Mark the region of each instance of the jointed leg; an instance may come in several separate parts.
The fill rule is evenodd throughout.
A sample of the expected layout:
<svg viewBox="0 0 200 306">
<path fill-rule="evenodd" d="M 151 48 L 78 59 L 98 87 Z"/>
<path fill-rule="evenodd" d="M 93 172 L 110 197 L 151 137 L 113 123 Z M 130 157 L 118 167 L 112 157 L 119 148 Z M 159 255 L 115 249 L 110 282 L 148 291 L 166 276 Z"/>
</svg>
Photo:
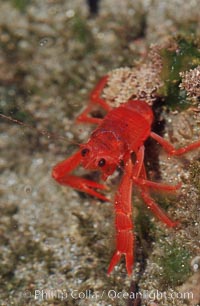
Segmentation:
<svg viewBox="0 0 200 306">
<path fill-rule="evenodd" d="M 54 167 L 52 172 L 52 176 L 56 181 L 62 185 L 66 185 L 79 190 L 85 192 L 102 200 L 107 201 L 111 201 L 108 199 L 102 194 L 93 189 L 102 189 L 103 190 L 107 189 L 105 185 L 100 184 L 90 180 L 75 176 L 70 174 L 80 163 L 82 156 L 81 157 L 81 152 L 80 150 L 77 152 L 69 158 L 61 162 Z"/>
<path fill-rule="evenodd" d="M 140 186 L 144 186 L 149 187 L 160 190 L 171 191 L 173 191 L 178 189 L 181 187 L 181 183 L 178 184 L 174 186 L 164 184 L 160 183 L 152 182 L 146 179 L 146 174 L 143 169 L 144 165 L 144 146 L 141 146 L 139 150 L 136 157 L 136 161 L 134 165 L 132 177 L 134 183 Z M 144 177 L 142 178 L 141 176 L 142 172 Z"/>
<path fill-rule="evenodd" d="M 90 103 L 86 109 L 76 118 L 76 122 L 81 122 L 95 124 L 99 124 L 103 121 L 102 120 L 101 118 L 89 117 L 88 115 L 91 111 L 93 109 L 93 105 Z"/>
<path fill-rule="evenodd" d="M 133 247 L 134 241 L 132 219 L 132 207 L 131 203 L 132 191 L 132 170 L 133 166 L 131 160 L 129 159 L 126 164 L 125 167 L 124 175 L 121 181 L 119 188 L 115 197 L 115 211 L 116 209 L 115 215 L 116 237 L 116 250 L 111 260 L 108 270 L 108 274 L 113 270 L 114 266 L 118 263 L 123 253 L 125 256 L 127 273 L 130 275 L 132 271 L 133 263 Z"/>
<path fill-rule="evenodd" d="M 132 178 L 133 175 L 138 176 L 141 170 L 142 165 L 141 160 L 143 163 L 144 153 L 144 147 L 141 147 L 138 152 L 136 161 L 134 167 L 131 160 L 129 155 L 125 160 L 125 164 L 124 175 L 121 181 L 119 188 L 115 197 L 115 215 L 116 237 L 116 250 L 112 258 L 108 270 L 108 274 L 113 270 L 114 266 L 118 263 L 123 253 L 125 256 L 127 273 L 130 275 L 132 272 L 134 257 L 133 253 L 134 243 L 133 229 L 132 220 L 132 187 L 133 183 Z"/>
<path fill-rule="evenodd" d="M 174 227 L 178 225 L 179 224 L 178 220 L 177 222 L 172 221 L 164 212 L 156 203 L 151 197 L 147 190 L 143 189 L 141 193 L 142 196 L 144 201 L 148 208 L 150 208 L 152 212 L 156 215 L 157 218 L 169 227 Z"/>
<path fill-rule="evenodd" d="M 133 178 L 138 178 L 141 172 L 143 165 L 144 157 L 144 153 L 145 149 L 144 146 L 141 146 L 138 151 L 136 157 L 136 159 L 133 170 L 132 175 Z"/>
<path fill-rule="evenodd" d="M 103 90 L 106 85 L 108 80 L 108 76 L 107 75 L 103 77 L 102 77 L 95 87 L 92 91 L 90 95 L 90 101 L 94 103 L 95 104 L 99 104 L 103 108 L 108 111 L 112 109 L 111 108 L 105 101 L 105 100 L 100 97 Z"/>
<path fill-rule="evenodd" d="M 148 208 L 150 208 L 153 213 L 158 217 L 158 219 L 164 223 L 169 227 L 174 227 L 178 225 L 178 222 L 175 222 L 170 219 L 165 213 L 156 203 L 152 198 L 149 193 L 149 191 L 147 185 L 143 184 L 145 185 L 140 185 L 141 193 L 143 199 Z M 144 165 L 143 166 L 140 176 L 146 181 L 146 173 Z M 172 187 L 174 186 L 169 186 Z"/>
<path fill-rule="evenodd" d="M 109 111 L 111 110 L 111 107 L 107 104 L 105 100 L 100 97 L 102 91 L 106 85 L 107 84 L 108 76 L 104 76 L 99 82 L 96 86 L 92 91 L 90 95 L 90 102 L 87 108 L 77 117 L 76 121 L 78 122 L 82 122 L 100 124 L 102 120 L 103 119 L 97 118 L 95 118 L 88 116 L 92 109 L 95 104 L 100 105 L 104 110 Z"/>
<path fill-rule="evenodd" d="M 150 136 L 154 139 L 161 145 L 162 145 L 164 149 L 169 153 L 167 154 L 174 155 L 181 155 L 195 149 L 200 148 L 200 140 L 193 143 L 182 148 L 176 149 L 166 140 L 160 136 L 153 132 L 151 132 Z"/>
<path fill-rule="evenodd" d="M 177 222 L 173 222 L 162 210 L 155 202 L 151 197 L 149 193 L 149 187 L 154 188 L 158 190 L 162 190 L 173 191 L 179 188 L 180 188 L 180 184 L 173 186 L 152 182 L 148 180 L 147 179 L 146 173 L 144 165 L 144 147 L 141 147 L 138 152 L 137 157 L 133 170 L 132 178 L 133 182 L 137 184 L 140 188 L 141 192 L 141 194 L 145 203 L 158 218 L 164 223 L 168 226 L 171 227 L 175 226 L 179 223 Z"/>
<path fill-rule="evenodd" d="M 181 185 L 181 183 L 179 183 L 176 185 L 169 185 L 155 182 L 151 181 L 150 181 L 146 179 L 137 178 L 133 177 L 133 180 L 136 185 L 150 187 L 154 189 L 166 191 L 175 191 L 179 189 L 180 189 Z"/>
</svg>

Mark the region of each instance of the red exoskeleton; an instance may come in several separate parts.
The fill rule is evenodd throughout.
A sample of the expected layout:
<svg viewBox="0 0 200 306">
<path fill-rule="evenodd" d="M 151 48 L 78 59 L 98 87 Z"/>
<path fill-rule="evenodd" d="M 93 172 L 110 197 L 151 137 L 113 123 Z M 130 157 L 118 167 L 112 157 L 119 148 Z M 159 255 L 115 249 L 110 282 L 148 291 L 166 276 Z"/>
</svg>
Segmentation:
<svg viewBox="0 0 200 306">
<path fill-rule="evenodd" d="M 98 124 L 98 126 L 91 135 L 87 143 L 80 145 L 80 149 L 73 155 L 55 166 L 52 173 L 53 178 L 60 184 L 70 186 L 78 190 L 85 192 L 102 200 L 109 201 L 106 197 L 97 190 L 106 190 L 106 186 L 90 180 L 70 174 L 80 163 L 85 169 L 98 170 L 102 171 L 102 179 L 106 180 L 108 176 L 112 175 L 119 165 L 124 164 L 124 172 L 117 192 L 114 199 L 116 236 L 116 250 L 112 258 L 107 272 L 110 273 L 118 262 L 123 254 L 125 255 L 127 273 L 130 275 L 132 271 L 134 259 L 134 238 L 132 220 L 132 207 L 131 203 L 132 195 L 132 188 L 133 184 L 137 186 L 146 205 L 161 221 L 169 227 L 175 227 L 178 223 L 170 219 L 155 202 L 150 194 L 150 188 L 169 191 L 177 190 L 180 186 L 180 184 L 174 186 L 148 181 L 144 164 L 144 154 L 145 150 L 144 145 L 145 140 L 150 137 L 157 141 L 167 152 L 170 155 L 180 155 L 192 150 L 200 147 L 200 140 L 182 148 L 176 149 L 167 141 L 155 133 L 150 130 L 154 119 L 151 107 L 144 101 L 134 100 L 130 100 L 122 104 L 118 107 L 112 108 L 101 96 L 102 91 L 107 83 L 108 77 L 104 76 L 91 93 L 89 106 L 81 113 L 77 119 L 78 122 L 82 122 Z M 101 106 L 107 113 L 103 119 L 91 117 L 90 114 L 95 104 Z M 133 162 L 131 157 L 134 152 L 137 161 Z"/>
</svg>

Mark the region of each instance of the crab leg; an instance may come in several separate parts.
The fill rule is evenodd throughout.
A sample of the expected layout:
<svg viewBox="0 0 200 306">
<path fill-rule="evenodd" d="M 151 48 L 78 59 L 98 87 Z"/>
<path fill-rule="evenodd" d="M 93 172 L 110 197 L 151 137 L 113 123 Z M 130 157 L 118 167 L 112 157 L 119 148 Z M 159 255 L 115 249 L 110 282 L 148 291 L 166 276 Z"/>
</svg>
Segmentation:
<svg viewBox="0 0 200 306">
<path fill-rule="evenodd" d="M 144 159 L 144 146 L 141 146 L 139 150 L 137 155 L 137 159 L 134 166 L 133 171 L 132 177 L 133 181 L 136 185 L 149 187 L 160 190 L 169 191 L 174 191 L 180 188 L 181 187 L 181 183 L 179 183 L 176 185 L 170 185 L 154 182 L 147 180 L 146 176 L 145 174 L 145 179 L 140 177 L 138 177 L 141 173 L 143 167 L 144 167 L 143 163 Z"/>
<path fill-rule="evenodd" d="M 147 180 L 146 173 L 146 171 L 144 175 L 145 178 L 142 178 L 138 176 L 142 174 L 141 173 L 142 170 L 144 174 L 143 166 L 144 168 L 144 163 L 143 165 L 144 159 L 144 146 L 141 146 L 138 152 L 137 157 L 136 163 L 135 163 L 133 171 L 133 175 L 132 177 L 133 181 L 136 185 L 149 187 L 160 190 L 170 191 L 174 191 L 180 188 L 181 187 L 181 183 L 178 183 L 178 184 L 174 186 L 172 185 L 168 185 L 160 183 L 154 182 Z"/>
<path fill-rule="evenodd" d="M 173 155 L 177 155 L 175 156 L 181 155 L 190 151 L 196 149 L 200 147 L 200 140 L 193 143 L 184 147 L 177 149 L 176 149 L 166 140 L 160 136 L 153 132 L 151 132 L 150 135 L 152 138 L 156 140 L 159 144 L 163 146 L 163 148 L 169 153 L 167 154 Z"/>
<path fill-rule="evenodd" d="M 116 250 L 111 260 L 108 270 L 108 274 L 113 270 L 114 266 L 118 263 L 123 253 L 125 255 L 127 272 L 130 276 L 132 270 L 134 258 L 133 252 L 134 244 L 133 228 L 132 221 L 132 191 L 133 179 L 132 181 L 133 174 L 136 178 L 138 176 L 141 170 L 143 162 L 144 156 L 144 146 L 142 146 L 137 153 L 136 161 L 134 167 L 130 158 L 125 162 L 124 176 L 121 181 L 119 188 L 115 197 L 115 208 L 116 212 L 115 215 L 116 237 Z"/>
<path fill-rule="evenodd" d="M 110 201 L 109 199 L 108 199 L 102 194 L 94 190 L 94 188 L 104 190 L 108 188 L 105 185 L 97 183 L 96 182 L 69 174 L 72 171 L 79 165 L 82 157 L 81 155 L 81 151 L 80 150 L 77 152 L 69 158 L 57 164 L 53 169 L 52 173 L 52 177 L 59 183 L 63 185 L 66 185 L 79 190 L 85 192 L 102 200 L 111 202 Z"/>
<path fill-rule="evenodd" d="M 125 173 L 122 179 L 118 190 L 116 194 L 114 203 L 116 212 L 115 215 L 116 237 L 116 250 L 111 260 L 108 270 L 108 274 L 111 272 L 120 259 L 122 254 L 126 255 L 125 256 L 126 262 L 126 268 L 129 275 L 131 274 L 133 265 L 133 247 L 134 239 L 133 235 L 132 214 L 132 207 L 131 203 L 132 189 L 132 170 L 133 166 L 130 159 L 126 162 L 124 174 Z"/>
<path fill-rule="evenodd" d="M 150 187 L 154 189 L 166 191 L 174 191 L 178 190 L 181 186 L 181 182 L 176 185 L 170 185 L 154 182 L 150 181 L 146 179 L 137 178 L 133 177 L 133 180 L 136 185 Z"/>
<path fill-rule="evenodd" d="M 143 164 L 144 158 L 144 147 L 142 146 L 139 150 L 137 155 L 137 159 L 134 167 L 133 172 L 132 178 L 135 183 L 140 187 L 142 197 L 145 203 L 158 218 L 160 220 L 167 225 L 167 226 L 172 227 L 176 226 L 178 223 L 171 220 L 162 210 L 155 202 L 151 197 L 149 193 L 149 187 L 162 190 L 173 191 L 179 188 L 180 188 L 180 184 L 173 186 L 161 184 L 149 181 L 147 179 L 144 163 Z"/>
<path fill-rule="evenodd" d="M 148 188 L 147 186 L 143 185 L 144 186 L 140 186 L 141 192 L 142 197 L 144 201 L 147 206 L 157 217 L 157 218 L 169 227 L 174 227 L 178 225 L 180 223 L 177 221 L 172 221 L 164 212 L 156 203 L 152 198 L 149 193 Z M 140 176 L 146 180 L 146 173 L 144 165 L 143 165 L 141 173 Z"/>
<path fill-rule="evenodd" d="M 105 100 L 100 97 L 101 94 L 103 89 L 106 85 L 107 84 L 108 76 L 103 76 L 105 77 L 101 78 L 99 82 L 93 90 L 90 95 L 90 102 L 87 108 L 77 117 L 76 121 L 79 122 L 85 122 L 89 123 L 100 124 L 102 121 L 102 119 L 98 118 L 89 117 L 88 115 L 91 111 L 93 108 L 94 104 L 100 105 L 104 110 L 109 111 L 111 110 L 111 107 L 107 104 Z"/>
</svg>

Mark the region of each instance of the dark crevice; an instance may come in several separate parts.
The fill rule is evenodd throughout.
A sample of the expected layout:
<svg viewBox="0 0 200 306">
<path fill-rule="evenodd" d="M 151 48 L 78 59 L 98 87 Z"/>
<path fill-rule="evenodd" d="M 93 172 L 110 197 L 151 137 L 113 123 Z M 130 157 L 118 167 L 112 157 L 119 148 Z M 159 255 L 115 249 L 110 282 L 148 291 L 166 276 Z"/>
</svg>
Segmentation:
<svg viewBox="0 0 200 306">
<path fill-rule="evenodd" d="M 152 243 L 154 240 L 151 234 L 151 227 L 152 225 L 148 216 L 148 215 L 144 218 L 143 208 L 138 207 L 138 215 L 135 221 L 136 225 L 136 239 L 135 254 L 137 261 L 140 265 L 140 269 L 138 273 L 137 283 L 131 284 L 131 293 L 132 291 L 132 285 L 135 289 L 134 290 L 136 298 L 133 300 L 128 301 L 128 305 L 141 305 L 141 297 L 139 294 L 140 290 L 137 284 L 138 283 L 146 268 L 147 263 L 147 259 L 152 251 Z M 156 143 L 157 142 L 149 137 L 145 143 L 145 166 L 147 173 L 148 178 L 153 181 L 160 180 L 161 178 L 161 174 L 159 165 L 159 161 L 160 145 Z M 165 120 L 161 118 L 163 101 L 159 99 L 153 104 L 152 108 L 154 115 L 154 121 L 151 130 L 163 137 L 165 126 Z"/>
<path fill-rule="evenodd" d="M 144 160 L 148 178 L 154 181 L 155 180 L 160 180 L 161 176 L 159 164 L 159 160 L 160 146 L 155 140 L 149 137 L 145 143 L 145 156 Z M 152 108 L 154 115 L 154 121 L 151 130 L 161 136 L 163 136 L 165 127 L 165 120 L 161 118 L 162 108 L 163 101 L 159 99 L 153 104 Z"/>
<path fill-rule="evenodd" d="M 132 281 L 131 282 L 129 292 L 129 298 L 127 304 L 127 306 L 139 306 L 143 305 L 141 303 L 141 299 L 139 288 L 136 282 Z"/>
<path fill-rule="evenodd" d="M 99 4 L 100 0 L 87 0 L 87 3 L 89 8 L 90 16 L 96 16 L 98 14 L 99 10 Z"/>
</svg>

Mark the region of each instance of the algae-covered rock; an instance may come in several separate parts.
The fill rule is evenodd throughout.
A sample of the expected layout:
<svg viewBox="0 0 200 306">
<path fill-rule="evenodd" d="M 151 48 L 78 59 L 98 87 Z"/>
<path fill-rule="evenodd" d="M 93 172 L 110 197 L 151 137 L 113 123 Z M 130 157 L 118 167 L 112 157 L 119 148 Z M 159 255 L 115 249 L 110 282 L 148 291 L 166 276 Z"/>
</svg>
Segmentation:
<svg viewBox="0 0 200 306">
<path fill-rule="evenodd" d="M 162 99 L 167 108 L 173 110 L 177 109 L 181 110 L 189 107 L 193 105 L 197 105 L 199 101 L 199 91 L 200 83 L 199 76 L 200 48 L 199 41 L 193 36 L 185 37 L 184 35 L 168 39 L 168 41 L 163 44 L 151 46 L 149 52 L 142 58 L 138 61 L 133 62 L 133 68 L 128 67 L 116 69 L 110 72 L 110 77 L 108 83 L 108 87 L 104 91 L 105 98 L 108 100 L 111 105 L 117 106 L 121 103 L 125 102 L 129 99 L 139 99 L 144 100 L 151 105 L 158 99 Z"/>
</svg>

